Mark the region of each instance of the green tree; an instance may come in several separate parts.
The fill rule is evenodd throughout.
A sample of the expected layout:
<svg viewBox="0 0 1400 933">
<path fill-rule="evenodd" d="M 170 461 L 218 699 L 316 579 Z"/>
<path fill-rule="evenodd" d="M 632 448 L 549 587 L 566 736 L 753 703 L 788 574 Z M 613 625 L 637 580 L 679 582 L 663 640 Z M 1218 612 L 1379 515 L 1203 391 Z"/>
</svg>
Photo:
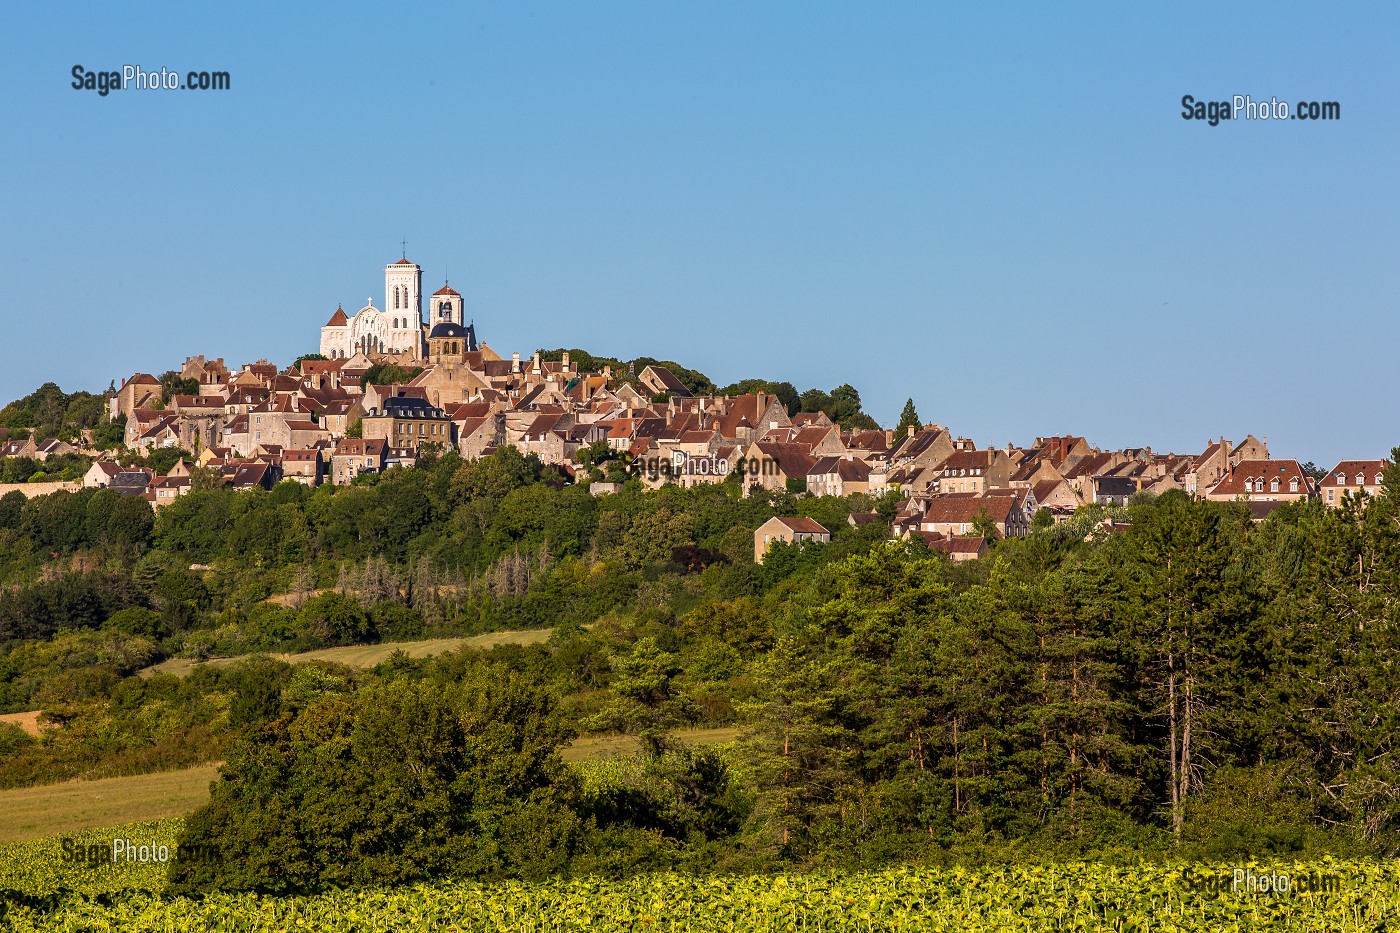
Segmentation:
<svg viewBox="0 0 1400 933">
<path fill-rule="evenodd" d="M 402 884 L 436 876 L 469 878 L 538 877 L 563 870 L 578 836 L 577 787 L 557 749 L 570 736 L 548 696 L 521 678 L 497 670 L 457 686 L 399 680 L 351 694 L 328 694 L 292 718 L 269 722 L 232 747 L 208 803 L 186 819 L 180 847 L 218 853 L 218 858 L 172 862 L 170 881 L 174 892 L 225 890 L 285 894 L 339 887 Z"/>
<path fill-rule="evenodd" d="M 911 427 L 917 430 L 922 424 L 916 410 L 913 400 L 908 398 L 902 410 L 900 419 L 896 427 L 895 433 L 900 437 L 904 436 Z"/>
</svg>

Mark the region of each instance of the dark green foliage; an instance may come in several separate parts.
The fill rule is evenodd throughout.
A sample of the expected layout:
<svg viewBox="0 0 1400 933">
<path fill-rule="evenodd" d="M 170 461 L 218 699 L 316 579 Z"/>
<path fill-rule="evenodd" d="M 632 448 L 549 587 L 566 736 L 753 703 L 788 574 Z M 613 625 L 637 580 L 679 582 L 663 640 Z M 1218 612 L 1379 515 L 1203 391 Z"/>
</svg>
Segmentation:
<svg viewBox="0 0 1400 933">
<path fill-rule="evenodd" d="M 118 575 L 103 573 L 69 574 L 51 581 L 38 583 L 11 593 L 0 593 L 0 640 L 45 638 L 61 629 L 96 628 L 119 610 L 144 604 L 145 596 L 132 586 L 130 580 Z"/>
<path fill-rule="evenodd" d="M 803 392 L 800 397 L 800 410 L 806 412 L 824 412 L 834 422 L 844 428 L 873 429 L 880 427 L 875 421 L 862 411 L 859 392 L 847 383 L 832 389 L 829 393 L 815 388 Z"/>
<path fill-rule="evenodd" d="M 905 436 L 909 428 L 919 429 L 922 425 L 912 398 L 908 398 L 902 410 L 900 419 L 895 429 L 896 436 L 900 437 Z"/>
<path fill-rule="evenodd" d="M 55 383 L 46 383 L 31 394 L 0 409 L 0 427 L 10 428 L 17 436 L 27 430 L 37 441 L 55 437 L 68 440 L 75 439 L 81 430 L 96 428 L 105 421 L 104 395 L 81 391 L 70 394 L 64 393 Z"/>
<path fill-rule="evenodd" d="M 716 394 L 734 396 L 747 394 L 766 393 L 776 396 L 786 407 L 789 415 L 796 414 L 800 409 L 799 395 L 792 383 L 784 381 L 778 382 L 760 379 L 746 379 L 718 389 Z"/>
<path fill-rule="evenodd" d="M 362 377 L 361 382 L 365 385 L 376 385 L 385 386 L 406 383 L 422 373 L 422 367 L 403 368 L 394 364 L 376 363 L 369 368 Z"/>
<path fill-rule="evenodd" d="M 577 789 L 556 749 L 569 735 L 545 694 L 517 676 L 478 678 L 449 688 L 401 679 L 354 694 L 329 695 L 291 718 L 267 723 L 232 748 L 209 803 L 187 819 L 180 844 L 220 853 L 217 859 L 172 863 L 171 886 L 173 891 L 248 890 L 282 894 L 335 887 L 404 883 L 435 876 L 479 878 L 538 877 L 565 867 L 580 826 L 575 812 Z"/>
<path fill-rule="evenodd" d="M 160 378 L 162 403 L 167 406 L 175 395 L 197 395 L 199 391 L 199 383 L 197 379 L 191 378 L 182 378 L 177 371 L 166 371 Z"/>
<path fill-rule="evenodd" d="M 125 456 L 123 460 L 124 464 L 147 467 L 155 471 L 157 475 L 164 475 L 181 460 L 188 462 L 193 461 L 194 456 L 190 451 L 176 447 L 159 447 L 152 449 L 147 455 L 139 457 L 132 455 Z"/>
<path fill-rule="evenodd" d="M 666 368 L 694 395 L 706 395 L 715 393 L 715 386 L 704 374 L 680 365 L 673 361 L 665 361 L 643 356 L 637 358 L 631 362 L 637 373 L 641 373 L 645 367 L 654 365 Z"/>
</svg>

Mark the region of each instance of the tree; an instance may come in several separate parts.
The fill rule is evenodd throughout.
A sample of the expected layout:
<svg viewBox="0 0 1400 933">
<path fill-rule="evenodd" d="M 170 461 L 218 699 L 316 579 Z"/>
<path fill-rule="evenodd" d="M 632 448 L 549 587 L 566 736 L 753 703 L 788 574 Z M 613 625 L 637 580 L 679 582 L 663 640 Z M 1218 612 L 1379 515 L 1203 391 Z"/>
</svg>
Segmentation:
<svg viewBox="0 0 1400 933">
<path fill-rule="evenodd" d="M 161 388 L 161 404 L 166 406 L 175 395 L 197 395 L 199 391 L 199 383 L 197 379 L 191 378 L 182 378 L 177 371 L 166 371 L 160 378 Z"/>
<path fill-rule="evenodd" d="M 757 393 L 761 392 L 776 396 L 785 407 L 790 416 L 802 409 L 798 393 L 791 382 L 759 379 L 745 379 L 716 390 L 716 394 L 733 396 Z"/>
<path fill-rule="evenodd" d="M 555 713 L 553 699 L 517 675 L 493 668 L 456 685 L 397 680 L 352 694 L 327 694 L 294 716 L 261 724 L 231 749 L 208 803 L 186 819 L 180 849 L 218 854 L 216 858 L 172 862 L 171 890 L 184 893 L 220 890 L 292 894 L 338 887 L 402 884 L 436 876 L 467 878 L 540 877 L 563 869 L 578 835 L 577 784 L 557 750 L 572 734 Z"/>
<path fill-rule="evenodd" d="M 1400 445 L 1392 449 L 1390 458 L 1384 469 L 1382 481 L 1382 491 L 1385 496 L 1395 502 L 1400 503 Z"/>
<path fill-rule="evenodd" d="M 661 649 L 653 637 L 642 637 L 634 646 L 630 655 L 613 659 L 614 676 L 611 686 L 618 699 L 592 721 L 595 727 L 608 728 L 638 735 L 642 740 L 644 749 L 654 757 L 659 757 L 668 747 L 666 733 L 694 717 L 694 705 L 678 688 L 677 679 L 682 672 L 676 657 Z"/>
<path fill-rule="evenodd" d="M 406 383 L 422 373 L 422 367 L 404 368 L 394 364 L 378 363 L 373 365 L 366 371 L 361 380 L 362 384 L 383 386 Z"/>
<path fill-rule="evenodd" d="M 354 422 L 349 425 L 346 431 L 346 438 L 362 438 L 363 434 L 363 423 L 361 418 L 357 418 Z"/>
<path fill-rule="evenodd" d="M 986 508 L 981 508 L 971 521 L 971 530 L 968 535 L 974 537 L 980 536 L 990 541 L 996 541 L 998 534 L 997 524 Z"/>
<path fill-rule="evenodd" d="M 906 435 L 908 429 L 912 427 L 916 430 L 922 425 L 914 405 L 912 398 L 908 398 L 904 406 L 899 421 L 896 427 L 896 435 L 901 437 Z"/>
</svg>

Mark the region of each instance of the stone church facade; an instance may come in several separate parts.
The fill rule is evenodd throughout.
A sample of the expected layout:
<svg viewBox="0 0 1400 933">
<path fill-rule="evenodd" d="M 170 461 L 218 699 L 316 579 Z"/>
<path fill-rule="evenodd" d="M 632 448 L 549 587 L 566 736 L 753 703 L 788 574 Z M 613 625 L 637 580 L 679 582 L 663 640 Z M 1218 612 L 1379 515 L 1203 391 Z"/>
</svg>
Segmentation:
<svg viewBox="0 0 1400 933">
<path fill-rule="evenodd" d="M 362 351 L 366 356 L 406 354 L 414 361 L 426 358 L 429 326 L 424 320 L 421 286 L 422 272 L 421 267 L 405 258 L 386 266 L 384 308 L 376 308 L 371 297 L 364 308 L 349 316 L 340 306 L 321 330 L 320 353 L 330 359 L 346 359 Z M 460 295 L 445 286 L 429 300 L 436 307 L 435 301 L 445 290 L 455 297 L 455 320 L 460 325 L 462 311 Z M 440 322 L 434 310 L 431 314 L 434 324 Z"/>
</svg>

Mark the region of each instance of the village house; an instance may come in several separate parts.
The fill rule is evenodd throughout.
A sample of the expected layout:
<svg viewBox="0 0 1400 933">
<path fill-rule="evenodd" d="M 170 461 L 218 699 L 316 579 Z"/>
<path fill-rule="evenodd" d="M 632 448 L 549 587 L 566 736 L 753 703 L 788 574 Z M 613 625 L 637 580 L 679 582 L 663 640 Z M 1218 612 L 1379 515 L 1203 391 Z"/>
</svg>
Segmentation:
<svg viewBox="0 0 1400 933">
<path fill-rule="evenodd" d="M 435 444 L 446 450 L 455 445 L 454 424 L 444 411 L 422 399 L 402 394 L 383 399 L 381 407 L 371 408 L 362 418 L 364 440 L 386 440 L 390 446 L 417 449 L 426 444 Z"/>
<path fill-rule="evenodd" d="M 954 562 L 960 562 L 977 559 L 986 556 L 990 550 L 988 540 L 982 536 L 946 536 L 930 532 L 920 532 L 929 550 L 942 553 Z"/>
<path fill-rule="evenodd" d="M 13 439 L 0 443 L 0 458 L 19 458 L 23 457 L 36 459 L 37 446 L 31 437 L 26 439 Z"/>
<path fill-rule="evenodd" d="M 908 494 L 921 494 L 935 487 L 940 477 L 938 468 L 956 449 L 953 440 L 947 431 L 938 425 L 926 425 L 918 429 L 910 425 L 905 436 L 898 439 L 889 453 L 889 465 L 888 484 L 899 488 Z"/>
<path fill-rule="evenodd" d="M 749 446 L 742 457 L 744 473 L 742 481 L 746 495 L 754 485 L 764 490 L 779 491 L 788 489 L 790 480 L 799 487 L 805 485 L 805 480 L 817 460 L 801 445 L 773 443 L 761 441 Z"/>
<path fill-rule="evenodd" d="M 1252 501 L 1289 502 L 1305 499 L 1312 495 L 1312 480 L 1304 473 L 1296 460 L 1243 460 L 1236 465 L 1204 497 L 1212 501 L 1231 501 L 1242 498 Z"/>
<path fill-rule="evenodd" d="M 383 439 L 344 438 L 338 443 L 331 458 L 330 480 L 333 484 L 340 485 L 350 484 L 359 474 L 366 472 L 382 472 L 387 454 L 388 442 Z"/>
<path fill-rule="evenodd" d="M 1381 495 L 1384 471 L 1389 464 L 1385 459 L 1366 460 L 1342 460 L 1319 482 L 1319 491 L 1325 504 L 1331 507 L 1339 507 L 1348 491 L 1354 495 L 1363 492 L 1371 496 Z"/>
<path fill-rule="evenodd" d="M 982 493 L 993 487 L 1009 487 L 1012 458 L 1001 450 L 956 450 L 949 454 L 938 467 L 936 485 L 939 492 Z"/>
<path fill-rule="evenodd" d="M 86 488 L 107 488 L 113 479 L 121 470 L 120 465 L 112 461 L 98 459 L 92 463 L 82 480 L 82 485 Z"/>
<path fill-rule="evenodd" d="M 767 552 L 776 542 L 803 544 L 809 542 L 830 542 L 830 534 L 827 529 L 812 519 L 804 517 L 784 517 L 780 516 L 771 518 L 754 531 L 754 559 L 756 563 L 762 563 Z"/>
<path fill-rule="evenodd" d="M 160 381 L 153 376 L 145 373 L 137 373 L 129 377 L 109 400 L 109 417 L 114 421 L 124 416 L 128 416 L 137 409 L 147 407 L 152 403 L 160 401 L 162 391 Z"/>
<path fill-rule="evenodd" d="M 667 394 L 689 398 L 692 394 L 687 388 L 668 368 L 654 364 L 646 366 L 638 375 L 637 379 L 647 392 L 653 395 Z"/>
<path fill-rule="evenodd" d="M 1093 500 L 1096 504 L 1104 506 L 1125 506 L 1130 498 L 1139 490 L 1138 484 L 1133 478 L 1125 476 L 1109 476 L 1101 475 L 1093 478 Z"/>
<path fill-rule="evenodd" d="M 315 487 L 321 484 L 324 465 L 320 448 L 310 448 L 308 449 L 288 449 L 283 451 L 281 458 L 283 478 L 301 483 L 306 486 Z"/>
<path fill-rule="evenodd" d="M 985 516 L 993 523 L 999 538 L 1023 536 L 1029 534 L 1028 519 L 1016 498 L 1008 495 L 974 496 L 955 495 L 951 496 L 936 496 L 928 499 L 918 519 L 918 530 L 938 533 L 948 537 L 968 535 L 975 532 L 978 521 Z"/>
<path fill-rule="evenodd" d="M 814 496 L 843 496 L 870 491 L 871 467 L 864 461 L 848 455 L 844 457 L 825 456 L 815 462 L 806 475 L 806 488 L 808 493 Z"/>
</svg>

